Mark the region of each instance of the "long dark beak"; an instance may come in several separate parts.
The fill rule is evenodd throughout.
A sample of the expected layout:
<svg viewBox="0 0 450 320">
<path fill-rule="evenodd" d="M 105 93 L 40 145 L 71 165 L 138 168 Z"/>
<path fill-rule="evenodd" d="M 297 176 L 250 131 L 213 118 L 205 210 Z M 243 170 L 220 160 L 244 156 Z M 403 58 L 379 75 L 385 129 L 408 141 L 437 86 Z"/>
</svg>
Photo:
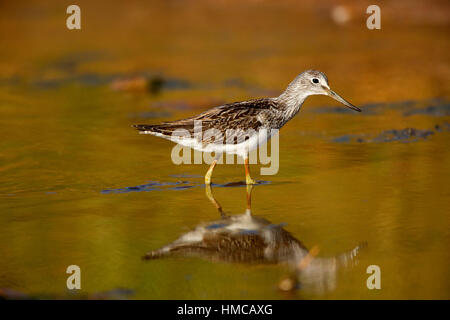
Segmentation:
<svg viewBox="0 0 450 320">
<path fill-rule="evenodd" d="M 353 105 L 344 99 L 336 93 L 330 89 L 323 86 L 321 87 L 326 91 L 327 95 L 338 101 L 348 107 L 356 111 L 361 112 L 361 109 Z"/>
</svg>

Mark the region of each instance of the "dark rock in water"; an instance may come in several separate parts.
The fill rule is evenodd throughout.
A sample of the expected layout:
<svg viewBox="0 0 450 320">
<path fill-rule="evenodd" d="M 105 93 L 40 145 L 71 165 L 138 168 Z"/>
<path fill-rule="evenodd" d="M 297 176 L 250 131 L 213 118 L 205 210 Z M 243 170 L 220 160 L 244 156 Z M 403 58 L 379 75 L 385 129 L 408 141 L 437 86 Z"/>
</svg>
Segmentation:
<svg viewBox="0 0 450 320">
<path fill-rule="evenodd" d="M 113 90 L 133 92 L 149 92 L 153 94 L 157 94 L 164 90 L 175 90 L 188 89 L 192 87 L 191 83 L 182 79 L 172 78 L 168 78 L 148 72 L 141 72 L 134 74 L 106 74 L 88 73 L 76 74 L 75 72 L 71 72 L 61 77 L 49 79 L 44 77 L 39 78 L 33 81 L 33 85 L 41 89 L 52 89 L 71 84 L 76 83 L 88 86 L 92 86 L 109 85 Z M 75 68 L 75 63 L 70 61 L 62 68 Z"/>
<path fill-rule="evenodd" d="M 148 90 L 153 94 L 158 94 L 162 90 L 164 83 L 164 79 L 161 77 L 154 77 L 148 81 Z"/>
<path fill-rule="evenodd" d="M 146 184 L 139 185 L 120 188 L 114 189 L 106 189 L 101 191 L 102 194 L 115 194 L 135 192 L 163 191 L 166 190 L 183 190 L 196 187 L 204 187 L 202 176 L 189 175 L 191 176 L 186 177 L 197 177 L 202 179 L 200 181 L 197 179 L 191 180 L 182 180 L 166 182 L 150 181 Z M 239 181 L 235 182 L 231 182 L 223 184 L 213 184 L 214 186 L 219 187 L 247 187 L 245 181 Z M 270 184 L 270 181 L 258 180 L 256 184 L 261 185 Z"/>
<path fill-rule="evenodd" d="M 133 186 L 115 189 L 110 189 L 102 190 L 101 193 L 105 194 L 118 193 L 141 192 L 149 191 L 168 190 L 168 189 L 173 190 L 177 190 L 189 188 L 199 185 L 190 184 L 188 181 L 166 182 L 160 182 L 152 181 L 148 183 L 136 186 Z"/>
<path fill-rule="evenodd" d="M 166 78 L 162 76 L 156 75 L 142 74 L 137 75 L 123 76 L 115 79 L 111 82 L 111 89 L 119 91 L 148 91 L 152 94 L 155 95 L 159 94 L 162 90 L 171 90 L 186 89 L 191 88 L 191 84 L 186 80 L 171 78 Z"/>
<path fill-rule="evenodd" d="M 383 107 L 384 108 L 389 108 L 391 104 L 387 103 L 370 103 L 359 106 L 359 107 L 364 111 L 358 115 L 375 115 L 381 113 Z M 327 107 L 319 107 L 314 109 L 314 112 L 319 113 L 328 113 L 347 114 L 354 115 L 355 113 L 354 111 L 344 106 L 339 105 L 341 106 Z"/>
<path fill-rule="evenodd" d="M 430 135 L 435 133 L 431 130 L 421 130 L 413 128 L 406 128 L 401 130 L 388 130 L 383 132 L 372 140 L 374 142 L 382 142 L 401 141 L 413 139 L 412 141 L 415 141 L 419 139 L 426 139 Z"/>
<path fill-rule="evenodd" d="M 383 131 L 378 135 L 373 138 L 366 138 L 364 134 L 356 135 L 346 135 L 334 138 L 332 142 L 345 143 L 356 142 L 360 143 L 367 142 L 365 143 L 374 142 L 390 142 L 394 141 L 409 142 L 414 142 L 423 139 L 425 139 L 431 135 L 435 134 L 435 131 L 431 130 L 423 130 L 412 128 L 404 128 L 406 129 L 396 130 L 397 129 Z M 450 131 L 450 124 L 444 123 L 445 124 L 435 126 L 436 132 L 442 132 L 443 130 Z"/>
<path fill-rule="evenodd" d="M 445 103 L 447 104 L 438 105 L 434 105 L 428 106 L 424 108 L 420 108 L 414 109 L 404 112 L 405 117 L 406 116 L 415 115 L 423 114 L 421 115 L 442 116 L 449 116 L 450 114 L 450 103 Z"/>
<path fill-rule="evenodd" d="M 435 132 L 450 131 L 450 123 L 444 122 L 444 123 L 440 125 L 438 124 L 436 124 L 434 128 L 437 131 Z"/>
<path fill-rule="evenodd" d="M 361 115 L 373 115 L 380 114 L 387 110 L 395 110 L 403 113 L 404 116 L 417 115 L 444 116 L 450 115 L 450 103 L 444 99 L 438 98 L 422 100 L 415 101 L 411 100 L 400 101 L 394 102 L 370 103 L 359 106 L 363 109 Z M 342 106 L 329 107 L 325 106 L 312 109 L 312 112 L 321 113 L 355 114 L 351 110 Z"/>
<path fill-rule="evenodd" d="M 351 135 L 346 135 L 338 137 L 334 139 L 333 138 L 333 142 L 343 143 L 347 143 L 351 141 L 352 138 Z"/>
<path fill-rule="evenodd" d="M 346 107 L 342 107 L 339 106 L 335 107 L 319 107 L 314 109 L 314 112 L 319 113 L 325 113 L 344 114 L 356 114 L 355 111 L 350 109 Z M 376 113 L 371 110 L 365 109 L 363 109 L 364 111 L 363 115 L 372 115 Z M 365 106 L 361 107 L 364 108 L 364 107 Z"/>
<path fill-rule="evenodd" d="M 191 88 L 191 84 L 188 81 L 179 79 L 173 79 L 156 76 L 148 80 L 148 90 L 153 94 L 159 94 L 163 89 L 172 90 L 187 89 Z"/>
<path fill-rule="evenodd" d="M 406 101 L 401 101 L 393 103 L 389 103 L 386 105 L 389 105 L 391 109 L 394 108 L 394 109 L 403 108 L 408 108 L 413 106 L 418 102 L 411 100 L 404 100 Z"/>
</svg>

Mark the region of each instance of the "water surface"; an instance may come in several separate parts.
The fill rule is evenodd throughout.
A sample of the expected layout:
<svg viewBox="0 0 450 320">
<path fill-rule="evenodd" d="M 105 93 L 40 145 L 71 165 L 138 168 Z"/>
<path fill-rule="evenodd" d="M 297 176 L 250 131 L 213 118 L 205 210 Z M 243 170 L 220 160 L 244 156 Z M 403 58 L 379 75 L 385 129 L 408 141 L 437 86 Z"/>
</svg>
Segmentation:
<svg viewBox="0 0 450 320">
<path fill-rule="evenodd" d="M 65 268 L 73 263 L 81 267 L 83 295 L 124 288 L 128 297 L 152 299 L 330 299 L 449 298 L 450 190 L 448 24 L 419 26 L 386 19 L 385 30 L 371 34 L 356 17 L 348 26 L 335 27 L 326 10 L 270 4 L 254 7 L 251 3 L 216 6 L 208 2 L 189 6 L 178 3 L 148 5 L 138 2 L 126 8 L 119 4 L 110 5 L 107 15 L 99 4 L 80 2 L 87 15 L 84 29 L 77 33 L 66 30 L 56 2 L 44 5 L 37 2 L 26 9 L 19 4 L 3 4 L 1 24 L 0 137 L 0 286 L 39 297 L 67 296 Z M 252 191 L 252 215 L 288 232 L 308 250 L 318 248 L 316 259 L 330 259 L 364 244 L 352 263 L 341 268 L 321 270 L 327 280 L 318 286 L 317 274 L 294 273 L 299 282 L 296 289 L 288 293 L 279 290 L 280 281 L 294 274 L 286 261 L 239 261 L 181 254 L 143 262 L 141 256 L 166 245 L 199 226 L 220 220 L 220 215 L 205 193 L 203 178 L 207 165 L 174 165 L 169 158 L 173 145 L 168 141 L 138 134 L 129 126 L 134 123 L 151 123 L 185 117 L 221 103 L 279 94 L 298 72 L 314 67 L 327 73 L 332 88 L 364 111 L 360 114 L 348 111 L 326 97 L 310 97 L 297 117 L 280 131 L 280 171 L 274 176 L 259 176 L 259 166 L 252 167 L 254 178 L 263 182 Z M 227 215 L 242 215 L 246 209 L 246 187 L 235 183 L 245 179 L 242 165 L 219 165 L 214 172 L 213 194 Z M 382 290 L 366 289 L 366 267 L 378 264 L 382 275 Z M 259 22 L 249 25 L 248 18 Z"/>
</svg>

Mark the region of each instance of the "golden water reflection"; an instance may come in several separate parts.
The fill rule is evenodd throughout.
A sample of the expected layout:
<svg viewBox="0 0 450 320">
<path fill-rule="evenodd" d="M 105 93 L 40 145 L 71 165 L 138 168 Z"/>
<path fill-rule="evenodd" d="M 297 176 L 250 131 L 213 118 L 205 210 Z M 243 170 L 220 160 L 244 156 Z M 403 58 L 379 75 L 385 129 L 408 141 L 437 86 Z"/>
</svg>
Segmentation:
<svg viewBox="0 0 450 320">
<path fill-rule="evenodd" d="M 368 1 L 261 0 L 257 1 L 142 1 L 80 0 L 76 3 L 82 8 L 82 30 L 72 32 L 65 27 L 65 6 L 59 0 L 5 1 L 0 3 L 0 264 L 0 286 L 40 297 L 46 293 L 59 297 L 66 289 L 66 266 L 76 264 L 82 268 L 84 293 L 98 293 L 123 288 L 132 290 L 138 299 L 284 299 L 276 285 L 284 277 L 301 277 L 286 261 L 273 263 L 220 263 L 215 260 L 180 255 L 144 262 L 139 258 L 148 250 L 161 247 L 218 214 L 206 202 L 202 186 L 205 165 L 174 165 L 169 157 L 173 146 L 169 141 L 137 134 L 130 126 L 134 123 L 155 123 L 188 117 L 224 103 L 278 95 L 297 74 L 313 67 L 326 73 L 333 88 L 362 109 L 363 113 L 347 112 L 330 98 L 317 96 L 308 98 L 299 114 L 280 131 L 280 168 L 276 176 L 262 176 L 252 167 L 253 178 L 271 182 L 256 187 L 252 197 L 255 216 L 276 225 L 285 221 L 292 237 L 301 240 L 312 257 L 316 246 L 320 252 L 311 263 L 347 250 L 364 240 L 370 245 L 358 256 L 359 264 L 337 271 L 336 289 L 317 296 L 297 289 L 298 298 L 345 299 L 450 298 L 450 211 L 448 207 L 450 196 L 450 127 L 449 0 L 417 0 L 382 2 L 382 30 L 367 30 L 365 23 Z M 242 212 L 243 189 L 214 187 L 214 193 L 228 211 Z M 225 185 L 243 178 L 242 166 L 220 165 L 215 169 L 213 181 Z M 368 290 L 366 268 L 374 264 L 381 266 L 382 290 Z M 330 15 L 338 4 L 352 13 L 349 22 L 337 25 Z M 299 281 L 304 288 L 309 276 Z"/>
<path fill-rule="evenodd" d="M 297 288 L 318 293 L 322 293 L 333 290 L 336 286 L 337 276 L 337 271 L 342 268 L 349 268 L 356 262 L 356 258 L 364 244 L 359 245 L 348 251 L 331 257 L 316 257 L 318 250 L 316 246 L 310 250 L 300 241 L 284 228 L 286 224 L 275 224 L 264 218 L 252 214 L 251 203 L 251 196 L 254 186 L 246 185 L 246 200 L 247 206 L 244 214 L 234 215 L 227 215 L 220 204 L 213 195 L 211 187 L 206 184 L 205 191 L 208 198 L 215 207 L 222 219 L 199 224 L 192 230 L 183 234 L 176 240 L 156 250 L 147 252 L 142 259 L 149 260 L 165 258 L 176 255 L 186 257 L 199 257 L 216 262 L 259 264 L 277 264 L 282 263 L 288 266 L 291 277 L 283 280 L 280 284 L 281 290 L 292 291 Z M 293 285 L 286 287 L 286 281 L 294 278 Z"/>
</svg>

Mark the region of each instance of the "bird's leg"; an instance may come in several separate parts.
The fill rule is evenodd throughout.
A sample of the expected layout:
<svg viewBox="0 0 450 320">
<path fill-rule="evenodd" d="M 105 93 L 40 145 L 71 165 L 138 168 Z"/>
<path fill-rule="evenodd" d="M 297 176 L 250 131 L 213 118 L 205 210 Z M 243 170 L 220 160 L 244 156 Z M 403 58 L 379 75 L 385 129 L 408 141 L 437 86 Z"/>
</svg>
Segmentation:
<svg viewBox="0 0 450 320">
<path fill-rule="evenodd" d="M 217 160 L 213 160 L 213 161 L 210 166 L 206 174 L 205 175 L 205 183 L 208 187 L 211 183 L 211 178 L 212 174 L 217 162 Z"/>
<path fill-rule="evenodd" d="M 206 185 L 205 191 L 206 189 L 206 195 L 210 201 L 211 201 L 218 211 L 220 213 L 221 217 L 221 218 L 225 218 L 226 216 L 223 211 L 221 206 L 215 198 L 212 193 L 212 190 L 210 185 Z"/>
<path fill-rule="evenodd" d="M 211 179 L 213 171 L 217 163 L 220 158 L 221 154 L 218 154 L 212 162 L 206 174 L 205 175 L 205 183 L 206 185 L 210 185 L 211 183 Z"/>
<path fill-rule="evenodd" d="M 246 192 L 247 208 L 246 213 L 249 215 L 251 215 L 251 195 L 253 187 L 251 184 L 246 186 Z"/>
<path fill-rule="evenodd" d="M 246 183 L 247 185 L 256 184 L 256 182 L 251 178 L 250 173 L 248 158 L 247 156 L 244 160 L 245 169 L 246 179 Z"/>
</svg>

